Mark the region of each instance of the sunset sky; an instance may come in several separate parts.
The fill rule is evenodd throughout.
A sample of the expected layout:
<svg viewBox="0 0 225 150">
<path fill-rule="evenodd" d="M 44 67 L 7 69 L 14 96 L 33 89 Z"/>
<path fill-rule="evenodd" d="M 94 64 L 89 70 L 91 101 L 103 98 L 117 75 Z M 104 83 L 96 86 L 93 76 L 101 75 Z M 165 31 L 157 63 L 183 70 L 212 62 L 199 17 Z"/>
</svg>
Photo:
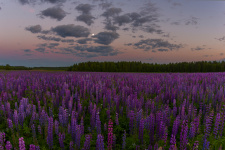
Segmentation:
<svg viewBox="0 0 225 150">
<path fill-rule="evenodd" d="M 26 66 L 30 67 L 39 66 L 70 66 L 76 63 L 90 61 L 141 61 L 147 63 L 160 63 L 200 61 L 204 60 L 209 61 L 218 61 L 225 58 L 225 1 L 207 0 L 0 0 L 0 16 L 1 20 L 0 27 L 0 65 L 9 64 L 15 66 Z"/>
</svg>

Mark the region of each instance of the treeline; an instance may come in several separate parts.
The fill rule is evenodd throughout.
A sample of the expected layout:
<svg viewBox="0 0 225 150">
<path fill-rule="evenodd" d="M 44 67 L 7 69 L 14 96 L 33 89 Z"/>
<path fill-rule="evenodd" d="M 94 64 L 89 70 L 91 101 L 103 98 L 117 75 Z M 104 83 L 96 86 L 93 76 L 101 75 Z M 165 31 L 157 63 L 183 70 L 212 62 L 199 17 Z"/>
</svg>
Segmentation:
<svg viewBox="0 0 225 150">
<path fill-rule="evenodd" d="M 147 63 L 142 63 L 141 61 L 135 62 L 137 61 L 128 62 L 122 61 L 120 62 L 85 62 L 73 65 L 68 68 L 68 71 L 78 71 L 99 72 L 221 72 L 225 71 L 225 63 L 224 61 L 220 62 L 215 61 L 211 62 L 203 61 L 195 62 L 191 62 L 171 63 L 167 64 Z"/>
<path fill-rule="evenodd" d="M 11 66 L 8 64 L 7 63 L 4 67 L 4 65 L 0 65 L 0 70 L 37 70 L 52 71 L 67 71 L 68 69 L 68 67 L 32 67 L 18 66 Z"/>
</svg>

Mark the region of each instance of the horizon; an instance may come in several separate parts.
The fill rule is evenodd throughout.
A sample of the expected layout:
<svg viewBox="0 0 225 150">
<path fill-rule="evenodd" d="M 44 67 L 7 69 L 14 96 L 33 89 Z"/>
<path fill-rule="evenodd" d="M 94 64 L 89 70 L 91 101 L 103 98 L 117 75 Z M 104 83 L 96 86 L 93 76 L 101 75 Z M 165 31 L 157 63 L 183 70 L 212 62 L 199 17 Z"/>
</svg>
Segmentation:
<svg viewBox="0 0 225 150">
<path fill-rule="evenodd" d="M 20 66 L 31 67 L 60 67 L 71 66 L 76 63 L 97 61 L 101 62 L 108 61 L 114 62 L 123 61 L 140 61 L 143 63 L 152 63 L 163 64 L 184 62 L 211 61 L 220 61 L 225 60 L 224 50 L 225 34 L 223 33 L 225 26 L 225 21 L 220 18 L 225 18 L 225 1 L 203 0 L 163 0 L 159 1 L 155 0 L 142 0 L 138 1 L 134 0 L 123 0 L 122 2 L 118 0 L 83 0 L 82 2 L 70 0 L 42 0 L 41 2 L 36 0 L 18 0 L 8 1 L 0 0 L 0 17 L 4 20 L 0 26 L 3 30 L 0 35 L 0 65 Z"/>
</svg>

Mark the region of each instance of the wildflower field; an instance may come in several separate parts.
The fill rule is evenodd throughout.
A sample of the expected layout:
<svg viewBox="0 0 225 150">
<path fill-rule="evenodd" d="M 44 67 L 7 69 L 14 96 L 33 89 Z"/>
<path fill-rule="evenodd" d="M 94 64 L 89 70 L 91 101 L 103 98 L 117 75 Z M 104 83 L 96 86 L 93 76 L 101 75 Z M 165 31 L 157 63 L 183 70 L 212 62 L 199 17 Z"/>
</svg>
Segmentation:
<svg viewBox="0 0 225 150">
<path fill-rule="evenodd" d="M 34 150 L 57 149 L 74 150 L 136 150 L 156 150 L 160 147 L 166 150 L 172 150 L 176 149 L 185 150 L 195 150 L 199 149 L 204 150 L 216 150 L 225 148 L 225 134 L 224 130 L 225 112 L 225 96 L 224 98 L 225 73 L 127 73 L 73 72 L 52 72 L 8 71 L 10 72 L 0 71 L 0 149 Z"/>
</svg>

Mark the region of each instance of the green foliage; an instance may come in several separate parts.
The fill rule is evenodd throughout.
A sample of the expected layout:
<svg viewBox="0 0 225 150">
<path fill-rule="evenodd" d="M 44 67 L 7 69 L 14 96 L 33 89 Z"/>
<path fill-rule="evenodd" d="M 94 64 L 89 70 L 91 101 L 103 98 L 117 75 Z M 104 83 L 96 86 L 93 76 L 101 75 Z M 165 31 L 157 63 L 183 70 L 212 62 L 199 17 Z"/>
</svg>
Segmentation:
<svg viewBox="0 0 225 150">
<path fill-rule="evenodd" d="M 141 61 L 137 62 L 136 61 L 132 62 L 127 62 L 123 61 L 119 62 L 93 62 L 87 61 L 89 62 L 83 62 L 78 64 L 74 64 L 74 65 L 67 68 L 67 71 L 79 71 L 100 72 L 220 72 L 225 71 L 225 63 L 224 61 L 220 62 L 213 61 L 213 62 L 202 61 L 196 62 L 184 62 L 178 63 L 160 64 L 154 63 L 156 64 L 142 63 Z"/>
</svg>

